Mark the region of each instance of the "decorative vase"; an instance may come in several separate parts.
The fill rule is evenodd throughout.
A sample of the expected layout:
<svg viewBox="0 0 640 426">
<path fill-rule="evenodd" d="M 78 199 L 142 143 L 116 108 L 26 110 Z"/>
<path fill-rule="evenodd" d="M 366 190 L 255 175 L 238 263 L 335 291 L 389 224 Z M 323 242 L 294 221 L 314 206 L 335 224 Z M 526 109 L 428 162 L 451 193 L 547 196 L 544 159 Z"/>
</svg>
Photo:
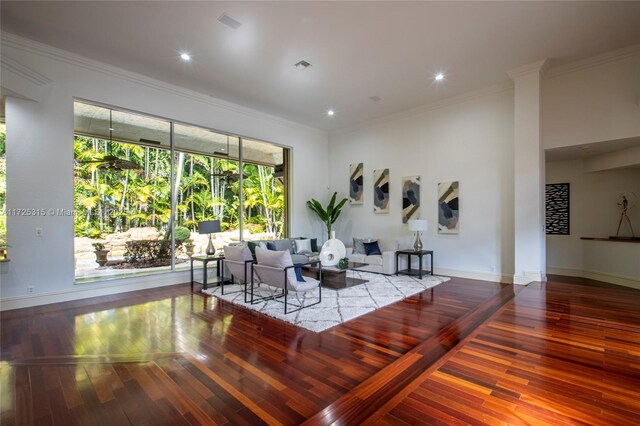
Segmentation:
<svg viewBox="0 0 640 426">
<path fill-rule="evenodd" d="M 94 252 L 96 255 L 96 261 L 100 267 L 104 267 L 107 263 L 108 261 L 107 256 L 110 250 L 97 250 Z"/>
<path fill-rule="evenodd" d="M 334 230 L 333 229 L 330 233 L 330 239 L 333 239 L 337 238 L 335 236 L 336 234 Z"/>
<path fill-rule="evenodd" d="M 344 245 L 341 240 L 335 239 L 330 239 L 323 244 L 319 257 L 321 262 L 322 266 L 333 266 L 337 265 L 340 259 L 346 257 L 346 249 Z"/>
<path fill-rule="evenodd" d="M 193 244 L 186 244 L 184 245 L 186 252 L 187 256 L 190 257 L 194 254 L 194 249 L 195 245 Z"/>
</svg>

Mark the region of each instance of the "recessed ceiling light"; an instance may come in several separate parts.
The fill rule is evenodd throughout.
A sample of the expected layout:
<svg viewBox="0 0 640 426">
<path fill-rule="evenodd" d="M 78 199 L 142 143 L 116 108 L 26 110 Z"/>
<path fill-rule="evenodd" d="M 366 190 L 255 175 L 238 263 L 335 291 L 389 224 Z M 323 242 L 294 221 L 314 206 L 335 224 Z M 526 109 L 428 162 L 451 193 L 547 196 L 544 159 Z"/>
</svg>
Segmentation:
<svg viewBox="0 0 640 426">
<path fill-rule="evenodd" d="M 184 52 L 182 54 L 181 52 L 180 58 L 184 61 L 189 61 L 191 60 L 191 56 L 188 53 Z"/>
<path fill-rule="evenodd" d="M 334 110 L 330 109 L 327 111 L 327 115 L 330 116 L 334 116 L 335 113 Z"/>
<path fill-rule="evenodd" d="M 435 80 L 438 81 L 442 81 L 444 79 L 444 75 L 443 73 L 439 73 L 435 75 Z"/>
<path fill-rule="evenodd" d="M 294 65 L 295 67 L 299 69 L 305 69 L 311 66 L 311 65 L 312 64 L 305 60 L 302 60 L 295 64 Z"/>
<path fill-rule="evenodd" d="M 238 21 L 232 18 L 225 13 L 223 13 L 218 19 L 219 22 L 235 30 L 241 26 L 242 24 Z"/>
</svg>

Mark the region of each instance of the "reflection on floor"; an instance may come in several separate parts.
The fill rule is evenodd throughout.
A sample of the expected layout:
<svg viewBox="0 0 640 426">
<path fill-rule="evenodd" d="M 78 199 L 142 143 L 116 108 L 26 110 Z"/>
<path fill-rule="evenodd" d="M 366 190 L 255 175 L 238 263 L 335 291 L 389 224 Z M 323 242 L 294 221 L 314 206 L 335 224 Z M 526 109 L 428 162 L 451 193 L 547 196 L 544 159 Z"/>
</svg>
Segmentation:
<svg viewBox="0 0 640 426">
<path fill-rule="evenodd" d="M 472 423 L 551 424 L 583 422 L 593 424 L 632 424 L 640 421 L 640 291 L 595 283 L 575 283 L 565 279 L 525 288 L 456 278 L 434 288 L 434 296 L 419 294 L 318 334 L 217 300 L 190 293 L 188 284 L 1 313 L 0 424 L 198 424 L 327 424 L 335 422 L 342 424 Z"/>
</svg>

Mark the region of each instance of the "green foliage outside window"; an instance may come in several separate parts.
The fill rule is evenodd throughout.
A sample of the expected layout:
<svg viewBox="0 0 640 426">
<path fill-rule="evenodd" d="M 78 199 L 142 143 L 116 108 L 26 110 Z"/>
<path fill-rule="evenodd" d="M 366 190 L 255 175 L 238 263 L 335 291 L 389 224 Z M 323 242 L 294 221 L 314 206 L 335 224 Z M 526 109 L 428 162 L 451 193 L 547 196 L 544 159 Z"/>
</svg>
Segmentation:
<svg viewBox="0 0 640 426">
<path fill-rule="evenodd" d="M 123 232 L 134 227 L 154 227 L 163 234 L 167 232 L 171 211 L 170 154 L 168 150 L 77 136 L 74 142 L 75 166 L 74 195 L 76 236 L 98 238 L 110 233 Z M 238 173 L 238 163 L 208 156 L 185 153 L 176 153 L 176 169 L 175 175 L 179 182 L 176 198 L 176 226 L 186 227 L 188 231 L 196 231 L 198 221 L 220 219 L 222 231 L 239 227 L 239 182 L 213 176 L 227 170 Z M 279 237 L 283 235 L 284 213 L 284 188 L 281 182 L 275 178 L 271 167 L 245 163 L 243 188 L 244 192 L 243 214 L 248 229 L 252 232 L 272 232 Z M 98 160 L 107 155 L 132 162 L 138 165 L 137 169 L 111 170 Z"/>
</svg>

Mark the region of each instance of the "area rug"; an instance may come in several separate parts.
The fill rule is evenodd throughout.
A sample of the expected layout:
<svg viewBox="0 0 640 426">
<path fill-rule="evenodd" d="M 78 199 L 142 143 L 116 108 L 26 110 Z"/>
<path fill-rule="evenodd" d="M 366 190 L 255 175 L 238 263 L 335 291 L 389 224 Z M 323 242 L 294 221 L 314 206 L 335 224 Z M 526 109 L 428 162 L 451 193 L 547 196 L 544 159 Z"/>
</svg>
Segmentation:
<svg viewBox="0 0 640 426">
<path fill-rule="evenodd" d="M 407 276 L 390 276 L 358 271 L 346 271 L 349 277 L 368 280 L 368 282 L 348 288 L 337 290 L 323 288 L 321 303 L 293 313 L 284 314 L 284 306 L 281 301 L 269 300 L 259 302 L 253 305 L 244 302 L 243 288 L 240 284 L 230 285 L 225 285 L 225 294 L 221 295 L 220 287 L 214 287 L 202 292 L 315 332 L 320 332 L 430 288 L 449 280 L 445 277 L 426 275 L 421 280 L 417 277 Z M 297 301 L 295 293 L 290 293 L 289 300 L 296 304 L 302 303 L 307 304 L 316 303 L 318 296 L 318 291 L 302 293 Z M 273 289 L 263 285 L 254 289 L 254 297 L 258 297 L 272 294 Z"/>
</svg>

